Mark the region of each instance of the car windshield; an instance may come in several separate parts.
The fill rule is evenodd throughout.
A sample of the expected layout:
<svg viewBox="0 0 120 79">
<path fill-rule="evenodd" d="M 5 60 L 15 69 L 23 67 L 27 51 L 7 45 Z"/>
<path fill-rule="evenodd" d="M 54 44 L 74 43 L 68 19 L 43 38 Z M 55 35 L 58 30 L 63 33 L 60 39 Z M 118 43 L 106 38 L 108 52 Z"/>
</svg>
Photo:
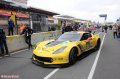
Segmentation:
<svg viewBox="0 0 120 79">
<path fill-rule="evenodd" d="M 68 41 L 66 40 L 75 41 L 79 41 L 81 39 L 81 35 L 77 33 L 66 33 L 62 35 L 56 40 L 61 41 Z"/>
</svg>

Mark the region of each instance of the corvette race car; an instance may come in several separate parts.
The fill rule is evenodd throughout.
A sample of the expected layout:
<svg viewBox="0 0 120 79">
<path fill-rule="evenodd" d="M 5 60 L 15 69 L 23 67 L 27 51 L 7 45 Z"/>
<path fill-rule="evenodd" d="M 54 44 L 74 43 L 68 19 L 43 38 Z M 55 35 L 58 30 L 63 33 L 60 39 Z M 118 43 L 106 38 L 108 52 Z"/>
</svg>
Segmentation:
<svg viewBox="0 0 120 79">
<path fill-rule="evenodd" d="M 76 32 L 72 31 L 74 32 L 67 32 L 63 34 L 58 38 L 55 40 L 51 40 L 40 42 L 38 43 L 33 51 L 32 62 L 36 64 L 45 65 L 59 65 L 64 64 L 62 65 L 67 64 L 73 64 L 77 61 L 78 57 L 80 57 L 81 54 L 92 49 L 94 49 L 98 50 L 100 48 L 101 40 L 99 36 L 100 35 L 94 34 L 92 34 L 88 32 Z"/>
</svg>

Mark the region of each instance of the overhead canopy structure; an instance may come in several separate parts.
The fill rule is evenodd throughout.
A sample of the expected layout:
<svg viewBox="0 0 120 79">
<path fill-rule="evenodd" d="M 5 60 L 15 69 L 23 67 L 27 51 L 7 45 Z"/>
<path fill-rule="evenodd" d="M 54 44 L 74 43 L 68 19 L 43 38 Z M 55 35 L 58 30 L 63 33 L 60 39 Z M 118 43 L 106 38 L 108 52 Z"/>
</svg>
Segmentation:
<svg viewBox="0 0 120 79">
<path fill-rule="evenodd" d="M 73 22 L 78 22 L 78 23 L 82 21 L 82 19 L 75 19 L 77 18 L 73 19 L 75 21 Z"/>
<path fill-rule="evenodd" d="M 0 0 L 4 3 L 8 3 L 13 6 L 18 7 L 27 8 L 27 1 L 29 0 Z"/>
<path fill-rule="evenodd" d="M 60 14 L 56 13 L 44 10 L 32 7 L 28 7 L 27 11 L 28 10 L 30 12 L 32 12 L 44 14 L 51 16 L 55 15 L 59 15 Z"/>
<path fill-rule="evenodd" d="M 16 5 L 17 6 L 13 6 L 13 3 L 9 1 L 2 1 L 4 0 L 0 1 L 0 9 L 6 9 L 10 10 L 19 11 L 17 10 L 27 11 L 27 8 L 23 8 L 23 7 Z M 14 5 L 15 5 L 15 4 L 14 3 Z"/>
<path fill-rule="evenodd" d="M 72 20 L 74 19 L 74 17 L 66 15 L 58 15 L 54 17 L 60 19 Z"/>
<path fill-rule="evenodd" d="M 32 7 L 28 7 L 27 4 L 26 6 L 27 0 L 21 0 L 23 1 L 19 0 L 1 0 L 0 3 L 0 9 L 5 9 L 17 11 L 19 10 L 20 11 L 32 12 L 37 13 L 43 14 L 51 16 L 55 15 L 59 15 L 60 14 L 48 11 L 45 10 Z"/>
</svg>

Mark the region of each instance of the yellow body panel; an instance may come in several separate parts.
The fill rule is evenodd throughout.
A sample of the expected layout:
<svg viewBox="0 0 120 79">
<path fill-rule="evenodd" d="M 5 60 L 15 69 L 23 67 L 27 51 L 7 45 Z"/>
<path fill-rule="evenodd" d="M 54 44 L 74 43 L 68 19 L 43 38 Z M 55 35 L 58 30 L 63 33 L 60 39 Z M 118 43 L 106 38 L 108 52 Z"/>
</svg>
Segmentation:
<svg viewBox="0 0 120 79">
<path fill-rule="evenodd" d="M 45 64 L 62 64 L 69 63 L 69 55 L 72 48 L 75 47 L 78 49 L 78 56 L 82 54 L 80 53 L 84 53 L 84 52 L 89 50 L 95 47 L 97 43 L 97 41 L 99 37 L 98 35 L 92 35 L 92 40 L 90 40 L 91 45 L 90 48 L 87 48 L 86 46 L 86 42 L 88 42 L 88 40 L 78 41 L 73 42 L 67 41 L 64 42 L 56 45 L 55 46 L 47 47 L 46 44 L 48 44 L 48 43 L 56 40 L 50 40 L 38 43 L 36 47 L 33 51 L 33 54 L 39 57 L 48 57 L 52 58 L 52 62 L 45 62 L 38 60 L 37 59 L 33 57 L 33 60 L 35 60 L 39 62 L 41 62 Z M 59 49 L 63 47 L 65 47 L 66 45 L 66 48 L 59 53 L 56 54 L 52 53 Z M 86 33 L 84 32 L 78 32 L 81 33 Z"/>
</svg>

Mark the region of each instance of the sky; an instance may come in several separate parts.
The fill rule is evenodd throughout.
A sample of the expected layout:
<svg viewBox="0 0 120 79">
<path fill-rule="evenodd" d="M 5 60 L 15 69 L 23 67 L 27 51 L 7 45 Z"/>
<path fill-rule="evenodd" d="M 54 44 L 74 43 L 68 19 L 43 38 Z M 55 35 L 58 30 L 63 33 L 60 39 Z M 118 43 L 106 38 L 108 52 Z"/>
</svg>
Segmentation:
<svg viewBox="0 0 120 79">
<path fill-rule="evenodd" d="M 105 21 L 110 22 L 115 22 L 117 18 L 118 19 L 120 16 L 120 0 L 28 0 L 28 6 L 32 6 L 33 7 L 38 8 L 49 11 L 58 13 L 62 15 L 67 15 L 77 18 L 87 20 L 91 20 L 97 22 L 104 22 L 104 18 L 100 18 L 99 15 L 102 14 L 107 14 L 107 20 Z"/>
</svg>

